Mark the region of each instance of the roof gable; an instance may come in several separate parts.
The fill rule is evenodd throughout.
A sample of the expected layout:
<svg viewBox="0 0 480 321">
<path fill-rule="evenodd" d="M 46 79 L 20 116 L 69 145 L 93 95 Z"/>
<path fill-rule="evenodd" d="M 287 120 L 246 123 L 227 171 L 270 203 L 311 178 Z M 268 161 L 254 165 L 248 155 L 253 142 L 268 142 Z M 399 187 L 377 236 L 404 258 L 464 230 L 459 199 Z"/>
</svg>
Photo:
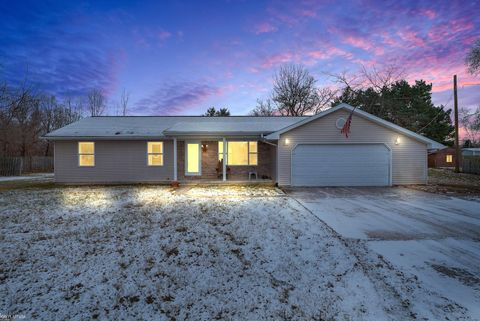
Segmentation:
<svg viewBox="0 0 480 321">
<path fill-rule="evenodd" d="M 345 109 L 349 111 L 353 111 L 355 115 L 365 118 L 377 124 L 385 127 L 400 133 L 417 140 L 427 144 L 429 149 L 442 149 L 447 147 L 435 141 L 413 132 L 409 130 L 378 117 L 354 107 L 345 103 L 342 103 L 338 105 L 320 113 L 286 127 L 269 135 L 266 136 L 267 139 L 278 140 L 281 134 L 285 133 L 320 118 L 324 117 L 341 109 Z"/>
</svg>

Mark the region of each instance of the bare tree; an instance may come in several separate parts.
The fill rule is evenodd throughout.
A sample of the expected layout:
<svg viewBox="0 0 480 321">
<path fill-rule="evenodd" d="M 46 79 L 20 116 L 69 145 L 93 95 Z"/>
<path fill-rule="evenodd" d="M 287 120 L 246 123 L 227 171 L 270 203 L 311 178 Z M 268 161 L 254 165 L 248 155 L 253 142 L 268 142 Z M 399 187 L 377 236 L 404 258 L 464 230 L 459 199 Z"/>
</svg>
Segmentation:
<svg viewBox="0 0 480 321">
<path fill-rule="evenodd" d="M 85 105 L 84 99 L 82 97 L 78 97 L 75 99 L 70 98 L 72 97 L 68 97 L 64 100 L 63 104 L 66 110 L 66 112 L 68 116 L 66 120 L 68 124 L 79 120 L 83 117 L 84 113 Z"/>
<path fill-rule="evenodd" d="M 329 76 L 341 87 L 341 94 L 336 98 L 355 97 L 361 100 L 359 101 L 355 101 L 355 104 L 371 113 L 378 115 L 384 114 L 387 107 L 382 95 L 380 93 L 404 78 L 404 70 L 396 65 L 393 64 L 380 67 L 375 66 L 368 68 L 362 65 L 360 71 L 356 73 L 350 73 L 344 72 L 337 74 L 326 74 Z M 379 99 L 370 99 L 373 97 L 377 97 Z M 373 95 L 368 94 L 370 91 Z"/>
<path fill-rule="evenodd" d="M 255 116 L 274 116 L 278 113 L 276 108 L 270 99 L 263 100 L 257 99 L 257 104 L 255 108 L 250 112 L 250 115 Z"/>
<path fill-rule="evenodd" d="M 40 98 L 30 94 L 20 101 L 14 106 L 13 113 L 16 121 L 19 134 L 19 150 L 20 156 L 28 156 L 38 142 L 41 131 L 41 119 Z"/>
<path fill-rule="evenodd" d="M 316 84 L 316 80 L 303 65 L 288 64 L 281 67 L 274 75 L 274 85 L 270 97 L 265 100 L 257 100 L 257 105 L 250 113 L 251 115 L 260 116 L 274 115 L 293 116 L 299 116 L 319 113 L 324 110 L 329 108 L 337 94 L 337 91 L 329 87 L 317 88 Z"/>
<path fill-rule="evenodd" d="M 106 106 L 106 99 L 104 95 L 101 90 L 97 89 L 94 89 L 88 93 L 88 110 L 90 115 L 93 116 L 100 116 L 104 114 Z"/>
<path fill-rule="evenodd" d="M 333 89 L 328 87 L 322 87 L 324 88 L 319 88 L 317 91 L 317 103 L 313 111 L 314 114 L 317 114 L 331 107 L 332 104 L 334 100 L 338 93 L 338 90 Z"/>
<path fill-rule="evenodd" d="M 472 48 L 469 51 L 466 58 L 466 63 L 468 67 L 469 72 L 473 75 L 480 74 L 480 39 L 478 39 L 474 44 Z"/>
<path fill-rule="evenodd" d="M 404 70 L 396 65 L 392 64 L 381 67 L 374 66 L 370 68 L 361 65 L 361 70 L 355 74 L 344 72 L 338 74 L 326 73 L 326 75 L 333 79 L 334 82 L 345 88 L 348 88 L 355 92 L 367 88 L 373 88 L 377 91 L 381 91 L 383 88 L 387 87 L 404 78 Z"/>
<path fill-rule="evenodd" d="M 13 154 L 22 149 L 22 155 L 26 153 L 26 144 L 28 136 L 27 129 L 28 120 L 32 107 L 34 101 L 31 88 L 25 80 L 18 88 L 11 88 L 5 82 L 2 86 L 0 100 L 0 140 L 2 143 L 2 152 L 4 155 Z M 22 142 L 20 147 L 20 141 Z"/>
<path fill-rule="evenodd" d="M 11 87 L 6 84 L 0 85 L 0 155 L 13 156 L 23 156 L 44 155 L 46 156 L 51 154 L 51 146 L 49 142 L 41 139 L 44 134 L 77 120 L 81 117 L 80 106 L 72 107 L 70 101 L 66 101 L 64 105 L 60 104 L 54 96 L 37 94 L 27 82 L 26 82 L 17 87 Z"/>
<path fill-rule="evenodd" d="M 72 102 L 72 99 L 68 98 L 64 100 L 63 105 L 58 102 L 55 96 L 44 96 L 40 98 L 41 110 L 41 127 L 42 135 L 67 125 L 78 120 L 82 117 L 81 112 L 81 100 L 77 100 L 76 104 Z M 44 146 L 44 156 L 48 156 L 51 151 L 51 146 L 50 141 L 46 140 Z"/>
<path fill-rule="evenodd" d="M 301 65 L 289 64 L 281 67 L 279 71 L 274 76 L 274 85 L 271 99 L 275 102 L 278 111 L 281 115 L 290 116 L 299 116 L 312 113 L 318 104 L 318 98 L 315 78 L 311 75 L 307 69 Z"/>
<path fill-rule="evenodd" d="M 122 116 L 127 116 L 129 98 L 130 94 L 124 89 L 123 90 L 120 99 L 119 106 L 122 113 Z"/>
<path fill-rule="evenodd" d="M 464 108 L 460 109 L 459 113 L 459 117 L 460 123 L 463 128 L 465 132 L 465 138 L 471 142 L 471 144 L 475 146 L 480 145 L 480 106 L 473 112 L 472 112 Z"/>
</svg>

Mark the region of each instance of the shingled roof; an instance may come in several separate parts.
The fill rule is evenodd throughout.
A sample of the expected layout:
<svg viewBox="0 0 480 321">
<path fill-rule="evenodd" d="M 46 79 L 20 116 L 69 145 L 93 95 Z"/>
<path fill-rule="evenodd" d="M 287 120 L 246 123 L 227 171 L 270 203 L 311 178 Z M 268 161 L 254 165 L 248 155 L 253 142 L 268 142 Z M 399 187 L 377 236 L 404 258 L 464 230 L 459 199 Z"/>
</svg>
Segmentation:
<svg viewBox="0 0 480 321">
<path fill-rule="evenodd" d="M 56 130 L 49 133 L 44 137 L 52 140 L 61 139 L 95 138 L 104 139 L 129 139 L 158 138 L 167 137 L 171 135 L 211 135 L 246 136 L 255 136 L 266 135 L 287 127 L 308 117 L 281 117 L 277 116 L 269 117 L 241 116 L 215 117 L 193 116 L 101 116 L 99 117 L 88 117 Z"/>
</svg>

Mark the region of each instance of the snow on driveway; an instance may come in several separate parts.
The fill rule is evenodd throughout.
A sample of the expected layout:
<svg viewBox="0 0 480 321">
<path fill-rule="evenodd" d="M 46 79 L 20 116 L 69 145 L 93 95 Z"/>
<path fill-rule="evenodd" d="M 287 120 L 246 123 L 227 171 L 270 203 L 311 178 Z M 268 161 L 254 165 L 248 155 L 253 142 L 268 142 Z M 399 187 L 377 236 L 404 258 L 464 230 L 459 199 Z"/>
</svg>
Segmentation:
<svg viewBox="0 0 480 321">
<path fill-rule="evenodd" d="M 424 287 L 435 293 L 452 301 L 452 307 L 465 308 L 465 314 L 476 320 L 480 320 L 480 202 L 421 192 L 403 188 L 314 188 L 291 190 L 289 194 L 299 201 L 320 219 L 343 237 L 347 243 L 364 244 L 363 250 L 370 254 L 371 250 L 382 256 L 398 270 L 417 277 Z M 422 312 L 429 303 L 419 296 L 412 309 Z"/>
<path fill-rule="evenodd" d="M 0 315 L 22 315 L 29 319 L 41 320 L 130 319 L 187 320 L 409 320 L 416 316 L 410 307 L 409 296 L 419 289 L 415 280 L 406 278 L 377 257 L 359 258 L 346 243 L 296 201 L 274 189 L 254 187 L 189 187 L 173 191 L 166 187 L 139 186 L 135 187 L 68 187 L 6 191 L 0 192 Z M 445 314 L 452 318 L 461 317 L 461 311 L 455 308 L 445 312 L 445 302 L 440 302 L 437 310 L 428 312 L 439 318 Z M 378 276 L 365 272 L 377 265 Z"/>
</svg>

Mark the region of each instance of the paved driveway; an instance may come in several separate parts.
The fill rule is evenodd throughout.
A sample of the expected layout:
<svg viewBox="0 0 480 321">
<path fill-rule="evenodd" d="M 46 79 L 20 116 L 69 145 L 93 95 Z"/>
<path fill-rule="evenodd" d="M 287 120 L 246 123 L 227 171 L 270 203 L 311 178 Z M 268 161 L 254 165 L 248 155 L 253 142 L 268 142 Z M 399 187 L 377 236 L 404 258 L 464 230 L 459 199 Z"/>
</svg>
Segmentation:
<svg viewBox="0 0 480 321">
<path fill-rule="evenodd" d="M 456 302 L 467 309 L 472 317 L 480 319 L 480 202 L 422 192 L 404 188 L 308 188 L 304 189 L 292 189 L 287 192 L 338 233 L 347 241 L 365 242 L 368 249 L 381 255 L 403 272 L 414 275 L 429 289 Z"/>
</svg>

